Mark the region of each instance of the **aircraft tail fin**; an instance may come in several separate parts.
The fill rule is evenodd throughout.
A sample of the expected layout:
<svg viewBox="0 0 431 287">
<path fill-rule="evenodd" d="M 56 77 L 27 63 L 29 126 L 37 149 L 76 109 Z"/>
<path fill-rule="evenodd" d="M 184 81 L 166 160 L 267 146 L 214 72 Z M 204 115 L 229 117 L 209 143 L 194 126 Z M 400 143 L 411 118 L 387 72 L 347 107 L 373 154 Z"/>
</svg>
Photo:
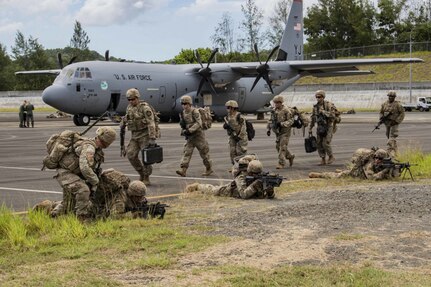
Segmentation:
<svg viewBox="0 0 431 287">
<path fill-rule="evenodd" d="M 292 0 L 292 4 L 282 38 L 276 61 L 297 60 L 303 60 L 303 0 Z"/>
</svg>

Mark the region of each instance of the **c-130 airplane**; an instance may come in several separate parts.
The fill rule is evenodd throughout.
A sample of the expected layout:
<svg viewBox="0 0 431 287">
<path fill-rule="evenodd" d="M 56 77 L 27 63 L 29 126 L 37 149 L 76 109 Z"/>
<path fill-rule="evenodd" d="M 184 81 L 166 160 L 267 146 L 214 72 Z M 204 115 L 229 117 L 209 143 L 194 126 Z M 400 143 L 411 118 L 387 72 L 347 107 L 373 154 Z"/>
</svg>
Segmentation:
<svg viewBox="0 0 431 287">
<path fill-rule="evenodd" d="M 88 61 L 69 64 L 62 69 L 37 71 L 22 71 L 15 74 L 58 74 L 53 83 L 43 91 L 42 100 L 47 104 L 59 110 L 74 115 L 73 120 L 76 126 L 88 125 L 91 119 L 108 111 L 111 116 L 124 115 L 128 104 L 125 94 L 129 88 L 137 88 L 140 92 L 141 98 L 153 106 L 160 114 L 161 120 L 175 119 L 181 110 L 180 98 L 184 95 L 191 96 L 196 106 L 209 106 L 217 117 L 226 115 L 225 103 L 229 100 L 236 100 L 242 113 L 254 113 L 271 101 L 274 96 L 279 94 L 303 76 L 311 75 L 316 77 L 341 76 L 372 74 L 372 71 L 360 70 L 355 66 L 359 65 L 424 62 L 422 59 L 414 58 L 353 59 L 335 60 L 303 60 L 303 0 L 293 0 L 280 46 L 274 48 L 265 63 L 260 62 L 257 46 L 254 47 L 259 62 L 237 63 L 211 63 L 217 51 L 213 50 L 207 64 L 202 64 L 199 53 L 194 53 L 199 64 L 189 64 L 179 65 L 100 61 Z M 269 60 L 278 49 L 276 61 Z"/>
</svg>

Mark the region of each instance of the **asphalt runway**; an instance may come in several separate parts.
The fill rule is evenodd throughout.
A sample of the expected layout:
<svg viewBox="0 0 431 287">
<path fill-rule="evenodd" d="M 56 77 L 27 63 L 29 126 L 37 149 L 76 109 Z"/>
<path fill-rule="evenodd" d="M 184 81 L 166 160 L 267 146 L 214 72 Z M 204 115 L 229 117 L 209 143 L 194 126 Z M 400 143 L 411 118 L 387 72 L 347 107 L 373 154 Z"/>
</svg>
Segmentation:
<svg viewBox="0 0 431 287">
<path fill-rule="evenodd" d="M 86 128 L 74 126 L 71 120 L 44 119 L 36 122 L 34 128 L 18 128 L 15 114 L 0 114 L 0 202 L 16 211 L 23 211 L 43 199 L 61 200 L 61 188 L 53 177 L 56 171 L 50 170 L 41 171 L 42 159 L 46 154 L 45 141 L 53 134 L 67 129 L 81 131 Z M 289 150 L 296 155 L 293 167 L 276 171 L 277 159 L 274 136 L 267 137 L 265 122 L 255 122 L 256 136 L 249 144 L 249 153 L 256 153 L 266 169 L 278 172 L 285 177 L 286 181 L 307 178 L 309 171 L 330 171 L 343 168 L 357 148 L 377 146 L 385 147 L 386 142 L 384 128 L 371 133 L 378 118 L 377 113 L 360 113 L 352 115 L 342 115 L 342 122 L 332 141 L 333 149 L 336 160 L 334 164 L 321 167 L 316 165 L 321 161 L 317 153 L 305 154 L 302 130 L 295 130 L 289 144 Z M 184 138 L 180 136 L 180 128 L 178 124 L 161 124 L 162 138 L 157 141 L 164 149 L 164 159 L 162 163 L 153 165 L 153 173 L 148 194 L 149 199 L 165 201 L 171 196 L 180 193 L 187 184 L 198 181 L 203 183 L 220 184 L 231 180 L 230 175 L 227 171 L 230 166 L 227 137 L 221 123 L 214 123 L 212 128 L 206 132 L 215 173 L 207 178 L 200 176 L 204 169 L 199 153 L 195 150 L 186 179 L 176 175 L 175 171 L 179 166 L 184 142 Z M 400 147 L 410 146 L 419 147 L 425 152 L 431 152 L 431 113 L 407 112 L 405 120 L 400 127 L 400 135 L 398 142 Z M 133 180 L 139 178 L 127 159 L 120 157 L 119 139 L 105 151 L 106 159 L 102 169 L 114 168 L 125 173 Z M 87 134 L 93 136 L 98 125 L 109 125 L 114 127 L 119 131 L 118 125 L 108 122 L 101 122 Z M 126 140 L 131 136 L 128 132 Z"/>
</svg>

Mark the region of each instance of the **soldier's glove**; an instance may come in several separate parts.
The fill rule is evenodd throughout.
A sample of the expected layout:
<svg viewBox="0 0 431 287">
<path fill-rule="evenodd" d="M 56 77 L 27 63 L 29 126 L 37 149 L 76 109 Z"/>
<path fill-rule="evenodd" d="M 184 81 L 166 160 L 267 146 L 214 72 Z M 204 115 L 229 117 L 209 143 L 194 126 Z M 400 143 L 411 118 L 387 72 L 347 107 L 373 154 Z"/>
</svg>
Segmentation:
<svg viewBox="0 0 431 287">
<path fill-rule="evenodd" d="M 271 131 L 269 130 L 268 129 L 266 133 L 268 137 L 269 136 L 271 135 Z"/>
<path fill-rule="evenodd" d="M 230 126 L 226 123 L 225 124 L 224 122 L 223 127 L 226 131 L 229 127 Z"/>
<path fill-rule="evenodd" d="M 120 145 L 120 157 L 125 157 L 126 155 L 126 150 L 123 144 L 121 147 Z"/>
<path fill-rule="evenodd" d="M 190 136 L 192 133 L 187 129 L 185 130 L 184 130 L 183 134 L 186 136 Z"/>
<path fill-rule="evenodd" d="M 148 147 L 155 147 L 156 145 L 156 143 L 155 139 L 150 139 L 148 143 Z"/>
<path fill-rule="evenodd" d="M 276 127 L 278 129 L 280 129 L 282 126 L 280 122 L 277 122 Z"/>
</svg>

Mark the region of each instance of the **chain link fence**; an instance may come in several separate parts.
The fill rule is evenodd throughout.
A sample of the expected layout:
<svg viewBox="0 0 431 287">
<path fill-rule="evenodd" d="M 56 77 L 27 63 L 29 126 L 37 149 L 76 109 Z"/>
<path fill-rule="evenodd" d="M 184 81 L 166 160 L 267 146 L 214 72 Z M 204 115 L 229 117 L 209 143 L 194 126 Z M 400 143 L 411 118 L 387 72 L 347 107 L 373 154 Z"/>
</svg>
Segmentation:
<svg viewBox="0 0 431 287">
<path fill-rule="evenodd" d="M 304 59 L 306 60 L 329 59 L 333 59 L 351 57 L 360 57 L 367 56 L 388 54 L 397 53 L 410 53 L 410 44 L 412 52 L 419 51 L 431 51 L 431 42 L 427 42 L 422 42 L 400 43 L 386 44 L 376 45 L 357 47 L 347 48 L 328 50 L 304 54 Z"/>
</svg>

